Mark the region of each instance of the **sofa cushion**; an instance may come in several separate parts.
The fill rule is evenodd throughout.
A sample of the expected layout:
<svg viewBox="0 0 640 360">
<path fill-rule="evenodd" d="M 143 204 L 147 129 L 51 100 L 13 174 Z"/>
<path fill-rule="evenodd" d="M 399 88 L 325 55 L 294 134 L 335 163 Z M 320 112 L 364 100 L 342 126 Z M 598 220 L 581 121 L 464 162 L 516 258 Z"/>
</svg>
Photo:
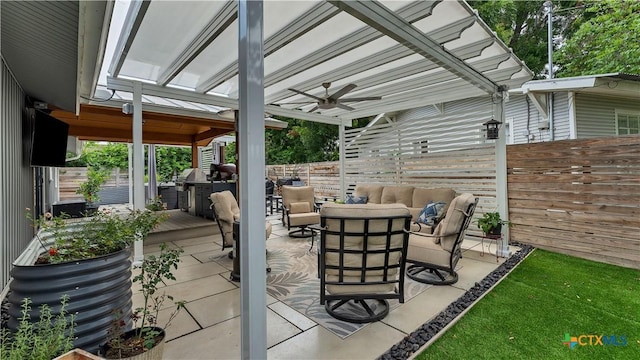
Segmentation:
<svg viewBox="0 0 640 360">
<path fill-rule="evenodd" d="M 368 197 L 366 196 L 361 196 L 347 195 L 346 197 L 345 204 L 366 204 L 368 201 Z"/>
<path fill-rule="evenodd" d="M 447 204 L 444 209 L 445 215 L 448 208 L 448 206 L 456 196 L 456 192 L 450 188 L 436 188 L 432 189 L 422 188 L 415 188 L 413 193 L 412 200 L 413 207 L 422 207 L 426 205 L 430 202 L 444 202 Z"/>
<path fill-rule="evenodd" d="M 421 224 L 416 222 L 412 222 L 410 225 L 410 231 L 413 232 L 418 232 L 428 234 L 432 234 L 433 230 L 433 227 L 429 225 Z"/>
<path fill-rule="evenodd" d="M 403 204 L 408 207 L 412 207 L 412 197 L 414 190 L 414 186 L 385 186 L 382 191 L 381 198 L 381 204 L 392 204 L 399 203 Z"/>
<path fill-rule="evenodd" d="M 445 202 L 440 201 L 438 202 L 430 202 L 422 209 L 417 218 L 416 222 L 427 225 L 433 226 L 441 220 L 445 213 L 444 209 L 447 206 Z"/>
<path fill-rule="evenodd" d="M 354 192 L 353 196 L 366 196 L 368 199 L 368 203 L 379 204 L 381 203 L 381 196 L 384 186 L 380 185 L 357 185 Z"/>
</svg>

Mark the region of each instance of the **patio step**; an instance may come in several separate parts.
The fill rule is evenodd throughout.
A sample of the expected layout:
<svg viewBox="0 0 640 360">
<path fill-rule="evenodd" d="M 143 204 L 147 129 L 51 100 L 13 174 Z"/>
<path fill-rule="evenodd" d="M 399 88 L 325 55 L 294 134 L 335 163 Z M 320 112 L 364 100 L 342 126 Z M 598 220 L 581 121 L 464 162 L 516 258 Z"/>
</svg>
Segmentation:
<svg viewBox="0 0 640 360">
<path fill-rule="evenodd" d="M 145 245 L 150 244 L 156 244 L 169 241 L 207 236 L 219 233 L 219 228 L 214 220 L 193 216 L 188 213 L 177 210 L 167 210 L 169 216 L 167 220 L 159 225 L 157 229 L 150 233 L 145 240 Z"/>
<path fill-rule="evenodd" d="M 164 242 L 172 241 L 178 239 L 185 239 L 201 237 L 207 236 L 219 233 L 219 229 L 214 222 L 213 226 L 201 226 L 188 228 L 186 229 L 170 230 L 152 233 L 148 235 L 144 242 L 145 245 L 154 244 L 158 244 Z"/>
</svg>

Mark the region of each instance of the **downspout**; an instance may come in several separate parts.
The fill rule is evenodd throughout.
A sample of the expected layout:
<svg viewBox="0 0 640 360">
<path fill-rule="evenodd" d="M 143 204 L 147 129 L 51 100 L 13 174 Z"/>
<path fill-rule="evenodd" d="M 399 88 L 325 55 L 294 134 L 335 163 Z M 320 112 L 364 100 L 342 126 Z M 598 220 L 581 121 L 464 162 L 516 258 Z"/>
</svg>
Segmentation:
<svg viewBox="0 0 640 360">
<path fill-rule="evenodd" d="M 548 78 L 552 80 L 554 76 L 553 61 L 553 2 L 549 0 L 544 3 L 544 5 L 548 11 L 548 67 L 549 65 Z M 554 141 L 555 137 L 554 132 L 554 104 L 554 95 L 552 92 L 547 94 L 548 110 L 548 114 L 550 137 L 550 141 Z"/>
<path fill-rule="evenodd" d="M 569 139 L 577 139 L 577 130 L 576 113 L 575 96 L 575 92 L 568 92 L 569 118 Z"/>
</svg>

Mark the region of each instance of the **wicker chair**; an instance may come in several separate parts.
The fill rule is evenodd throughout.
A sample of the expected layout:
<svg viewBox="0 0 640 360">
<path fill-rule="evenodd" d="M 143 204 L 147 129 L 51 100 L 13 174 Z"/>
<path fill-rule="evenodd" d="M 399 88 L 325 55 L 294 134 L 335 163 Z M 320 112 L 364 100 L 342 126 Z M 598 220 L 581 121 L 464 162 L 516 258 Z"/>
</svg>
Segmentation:
<svg viewBox="0 0 640 360">
<path fill-rule="evenodd" d="M 455 270 L 458 260 L 462 257 L 461 245 L 464 238 L 464 234 L 469 225 L 478 201 L 472 194 L 465 193 L 458 196 L 451 203 L 444 218 L 436 227 L 433 234 L 417 233 L 410 233 L 407 257 L 407 262 L 412 264 L 407 267 L 407 276 L 416 281 L 429 284 L 440 285 L 448 285 L 457 282 L 458 276 Z"/>
<path fill-rule="evenodd" d="M 398 299 L 400 303 L 404 303 L 404 281 L 405 259 L 408 242 L 408 231 L 411 218 L 409 210 L 402 204 L 345 205 L 341 204 L 326 203 L 321 210 L 319 269 L 321 282 L 320 301 L 330 315 L 339 320 L 356 323 L 374 322 L 382 319 L 389 313 L 389 304 L 387 299 Z"/>
</svg>

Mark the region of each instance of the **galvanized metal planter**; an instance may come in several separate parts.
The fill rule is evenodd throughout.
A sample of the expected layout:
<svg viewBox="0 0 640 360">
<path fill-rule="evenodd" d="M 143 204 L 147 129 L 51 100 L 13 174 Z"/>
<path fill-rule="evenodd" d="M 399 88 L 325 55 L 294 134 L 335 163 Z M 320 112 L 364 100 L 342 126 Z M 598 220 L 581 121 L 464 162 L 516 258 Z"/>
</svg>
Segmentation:
<svg viewBox="0 0 640 360">
<path fill-rule="evenodd" d="M 120 312 L 128 320 L 132 310 L 131 269 L 131 249 L 127 248 L 118 252 L 100 257 L 56 264 L 30 265 L 15 264 L 11 272 L 10 294 L 7 299 L 10 302 L 8 328 L 16 330 L 21 316 L 21 305 L 24 298 L 29 297 L 32 302 L 31 319 L 39 319 L 39 306 L 47 303 L 55 317 L 59 313 L 61 297 L 65 294 L 69 296 L 67 311 L 75 315 L 76 329 L 74 346 L 95 353 L 100 345 L 105 342 L 108 336 L 108 330 L 114 317 L 114 311 Z"/>
</svg>

